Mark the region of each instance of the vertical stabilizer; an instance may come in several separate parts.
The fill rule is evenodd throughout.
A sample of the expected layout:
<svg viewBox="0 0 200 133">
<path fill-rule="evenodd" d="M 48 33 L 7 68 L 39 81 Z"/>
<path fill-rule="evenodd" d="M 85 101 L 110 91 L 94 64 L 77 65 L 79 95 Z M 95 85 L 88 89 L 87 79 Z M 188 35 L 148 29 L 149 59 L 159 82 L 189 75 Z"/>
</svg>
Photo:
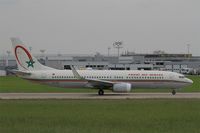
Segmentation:
<svg viewBox="0 0 200 133">
<path fill-rule="evenodd" d="M 26 71 L 43 70 L 52 70 L 54 69 L 43 65 L 39 62 L 38 61 L 30 52 L 20 39 L 16 38 L 11 38 L 11 41 L 14 49 L 14 53 L 16 60 L 18 68 L 21 71 Z"/>
</svg>

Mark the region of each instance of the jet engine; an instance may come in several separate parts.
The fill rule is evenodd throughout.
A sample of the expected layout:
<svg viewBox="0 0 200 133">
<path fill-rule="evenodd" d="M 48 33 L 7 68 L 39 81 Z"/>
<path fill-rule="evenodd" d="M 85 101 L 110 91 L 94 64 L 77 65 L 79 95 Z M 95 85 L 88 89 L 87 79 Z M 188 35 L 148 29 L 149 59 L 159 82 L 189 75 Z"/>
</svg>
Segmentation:
<svg viewBox="0 0 200 133">
<path fill-rule="evenodd" d="M 130 92 L 131 90 L 131 84 L 129 83 L 117 83 L 113 85 L 113 91 L 116 92 Z"/>
</svg>

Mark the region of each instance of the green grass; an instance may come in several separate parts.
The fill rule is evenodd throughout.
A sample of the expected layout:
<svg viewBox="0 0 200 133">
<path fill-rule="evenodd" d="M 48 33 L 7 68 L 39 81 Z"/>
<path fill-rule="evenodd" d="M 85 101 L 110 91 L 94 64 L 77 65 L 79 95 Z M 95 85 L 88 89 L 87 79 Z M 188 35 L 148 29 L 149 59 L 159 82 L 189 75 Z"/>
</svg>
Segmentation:
<svg viewBox="0 0 200 133">
<path fill-rule="evenodd" d="M 5 133 L 73 133 L 134 133 L 200 133 L 200 128 L 199 124 L 200 122 L 200 100 L 196 99 L 184 100 L 175 100 L 170 100 L 0 100 L 0 133 Z"/>
<path fill-rule="evenodd" d="M 68 88 L 60 88 L 48 86 L 30 82 L 14 76 L 8 76 L 6 77 L 0 77 L 0 93 L 9 92 L 97 92 L 97 90 L 95 89 L 90 89 L 80 88 L 76 89 Z M 200 92 L 200 76 L 189 76 L 187 77 L 191 79 L 195 82 L 192 85 L 179 90 L 177 91 L 182 92 Z M 131 91 L 136 92 L 171 92 L 171 89 L 139 89 L 135 88 Z"/>
</svg>

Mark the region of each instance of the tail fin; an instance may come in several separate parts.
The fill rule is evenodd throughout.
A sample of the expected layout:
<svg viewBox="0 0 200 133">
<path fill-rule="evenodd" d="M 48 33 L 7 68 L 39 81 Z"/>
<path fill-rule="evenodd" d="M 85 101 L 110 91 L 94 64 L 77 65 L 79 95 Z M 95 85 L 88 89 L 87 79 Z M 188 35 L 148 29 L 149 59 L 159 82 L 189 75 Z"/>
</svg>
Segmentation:
<svg viewBox="0 0 200 133">
<path fill-rule="evenodd" d="M 53 68 L 48 67 L 41 64 L 40 64 L 36 58 L 32 56 L 32 55 L 20 39 L 16 38 L 11 38 L 12 46 L 13 44 L 14 52 L 18 68 L 21 71 L 26 71 L 43 70 L 53 70 Z"/>
</svg>

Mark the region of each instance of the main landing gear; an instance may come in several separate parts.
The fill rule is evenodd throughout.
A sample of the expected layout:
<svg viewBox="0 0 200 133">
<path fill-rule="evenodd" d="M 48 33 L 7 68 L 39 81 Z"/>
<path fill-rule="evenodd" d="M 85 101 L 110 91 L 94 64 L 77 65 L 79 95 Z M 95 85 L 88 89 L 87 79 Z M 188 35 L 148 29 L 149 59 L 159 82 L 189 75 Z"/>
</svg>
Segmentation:
<svg viewBox="0 0 200 133">
<path fill-rule="evenodd" d="M 103 89 L 99 89 L 98 94 L 100 95 L 104 95 L 104 90 Z"/>
<path fill-rule="evenodd" d="M 176 90 L 172 90 L 172 95 L 175 95 L 176 94 Z"/>
</svg>

